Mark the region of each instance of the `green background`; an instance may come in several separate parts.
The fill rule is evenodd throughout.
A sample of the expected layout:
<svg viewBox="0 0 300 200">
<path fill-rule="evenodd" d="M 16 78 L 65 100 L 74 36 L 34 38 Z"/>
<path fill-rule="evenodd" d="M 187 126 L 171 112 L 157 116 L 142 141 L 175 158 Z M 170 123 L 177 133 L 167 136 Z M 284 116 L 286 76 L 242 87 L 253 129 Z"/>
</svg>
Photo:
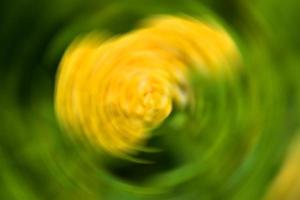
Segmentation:
<svg viewBox="0 0 300 200">
<path fill-rule="evenodd" d="M 0 5 L 0 175 L 0 199 L 76 199 L 157 200 L 161 199 L 174 200 L 223 199 L 250 200 L 261 199 L 281 166 L 285 151 L 299 130 L 300 124 L 300 61 L 299 57 L 300 41 L 298 33 L 300 29 L 300 2 L 289 0 L 284 1 L 274 0 L 247 1 L 237 0 L 205 0 L 201 1 L 183 0 L 164 0 L 160 1 L 140 0 L 117 1 L 113 0 L 92 1 L 66 0 L 41 1 L 33 0 L 1 0 Z M 163 150 L 152 153 L 146 152 L 136 155 L 140 158 L 155 161 L 151 165 L 113 158 L 99 153 L 79 141 L 73 140 L 59 128 L 53 107 L 55 75 L 59 61 L 65 49 L 75 37 L 96 30 L 103 31 L 113 35 L 124 33 L 135 28 L 139 21 L 154 14 L 186 14 L 197 17 L 215 16 L 231 32 L 240 49 L 244 64 L 240 74 L 232 81 L 211 81 L 196 77 L 192 77 L 192 83 L 197 100 L 194 112 L 177 110 L 163 126 L 156 130 L 148 145 Z"/>
</svg>

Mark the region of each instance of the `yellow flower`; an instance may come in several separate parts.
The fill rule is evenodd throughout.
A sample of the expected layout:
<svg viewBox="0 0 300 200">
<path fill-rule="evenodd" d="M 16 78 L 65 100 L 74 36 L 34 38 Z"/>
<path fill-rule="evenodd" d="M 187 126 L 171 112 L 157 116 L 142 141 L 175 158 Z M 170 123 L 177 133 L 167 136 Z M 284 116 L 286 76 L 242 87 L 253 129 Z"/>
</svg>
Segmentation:
<svg viewBox="0 0 300 200">
<path fill-rule="evenodd" d="M 205 75 L 223 74 L 230 70 L 231 62 L 237 60 L 238 52 L 233 41 L 221 27 L 206 24 L 194 19 L 168 16 L 161 16 L 148 20 L 142 28 L 119 37 L 102 41 L 98 35 L 90 35 L 79 41 L 74 42 L 66 52 L 60 64 L 56 86 L 56 111 L 61 124 L 68 130 L 86 137 L 94 144 L 114 155 L 120 156 L 137 151 L 151 134 L 151 130 L 161 124 L 170 114 L 174 106 L 184 107 L 190 103 L 188 73 L 193 70 Z"/>
</svg>

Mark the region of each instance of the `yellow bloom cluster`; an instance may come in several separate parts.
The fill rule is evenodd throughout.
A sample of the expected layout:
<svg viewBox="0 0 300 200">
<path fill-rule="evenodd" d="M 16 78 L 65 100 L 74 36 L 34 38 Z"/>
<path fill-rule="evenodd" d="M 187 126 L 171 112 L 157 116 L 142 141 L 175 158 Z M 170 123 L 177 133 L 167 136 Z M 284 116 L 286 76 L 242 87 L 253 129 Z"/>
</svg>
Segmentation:
<svg viewBox="0 0 300 200">
<path fill-rule="evenodd" d="M 185 106 L 190 102 L 188 77 L 188 73 L 192 70 L 206 75 L 222 73 L 229 70 L 229 62 L 238 58 L 238 52 L 232 39 L 221 27 L 204 23 L 197 20 L 186 17 L 160 16 L 148 20 L 142 28 L 119 37 L 103 40 L 93 34 L 75 42 L 69 47 L 61 61 L 57 77 L 55 102 L 57 115 L 61 123 L 66 129 L 86 137 L 94 144 L 101 147 L 111 154 L 119 156 L 136 151 L 146 140 L 151 134 L 151 130 L 159 125 L 170 115 L 173 106 Z"/>
</svg>

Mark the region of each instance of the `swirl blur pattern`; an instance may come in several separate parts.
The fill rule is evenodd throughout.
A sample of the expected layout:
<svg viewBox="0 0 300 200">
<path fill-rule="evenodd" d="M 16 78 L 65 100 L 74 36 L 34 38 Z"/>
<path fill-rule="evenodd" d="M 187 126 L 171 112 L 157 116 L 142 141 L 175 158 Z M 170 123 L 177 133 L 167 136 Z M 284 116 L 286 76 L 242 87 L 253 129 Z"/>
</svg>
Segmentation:
<svg viewBox="0 0 300 200">
<path fill-rule="evenodd" d="M 173 107 L 184 108 L 193 102 L 193 97 L 189 82 L 189 74 L 193 71 L 211 78 L 221 78 L 228 75 L 234 71 L 234 65 L 239 58 L 239 53 L 233 41 L 225 30 L 219 26 L 205 23 L 198 20 L 186 17 L 160 16 L 146 20 L 144 27 L 124 35 L 109 39 L 102 39 L 100 34 L 94 33 L 77 40 L 69 47 L 62 60 L 57 78 L 56 93 L 56 111 L 63 126 L 70 131 L 83 134 L 92 142 L 110 153 L 119 156 L 134 152 L 141 148 L 146 139 L 151 136 L 151 130 L 159 126 L 172 112 Z"/>
<path fill-rule="evenodd" d="M 22 0 L 0 1 L 0 81 L 0 199 L 9 200 L 71 199 L 78 200 L 257 200 L 299 200 L 300 182 L 299 163 L 300 147 L 300 64 L 299 53 L 300 1 L 292 0 L 281 1 L 277 0 L 252 1 L 228 0 L 161 0 L 157 1 L 141 0 L 54 0 L 50 1 Z"/>
</svg>

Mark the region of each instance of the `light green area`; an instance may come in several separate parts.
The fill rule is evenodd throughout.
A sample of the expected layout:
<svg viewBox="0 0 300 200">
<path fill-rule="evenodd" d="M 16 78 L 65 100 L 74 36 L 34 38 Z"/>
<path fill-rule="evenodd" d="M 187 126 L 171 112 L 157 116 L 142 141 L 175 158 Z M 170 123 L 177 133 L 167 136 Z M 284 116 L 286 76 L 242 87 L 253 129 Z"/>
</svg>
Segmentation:
<svg viewBox="0 0 300 200">
<path fill-rule="evenodd" d="M 281 165 L 284 153 L 300 125 L 300 63 L 299 54 L 300 40 L 298 36 L 300 25 L 300 2 L 289 0 L 240 1 L 236 0 L 225 1 L 215 0 L 194 1 L 190 0 L 164 0 L 160 1 L 140 0 L 114 1 L 106 0 L 99 1 L 59 0 L 48 1 L 14 0 L 0 2 L 0 136 L 0 199 L 34 200 L 39 199 L 90 199 L 123 200 L 256 200 L 262 197 Z M 231 81 L 212 81 L 196 76 L 190 77 L 196 96 L 196 105 L 193 111 L 186 110 L 174 113 L 163 126 L 157 129 L 148 146 L 159 151 L 141 153 L 137 158 L 154 161 L 151 165 L 112 158 L 96 151 L 80 141 L 72 139 L 59 128 L 53 108 L 53 95 L 55 75 L 58 63 L 66 47 L 76 36 L 97 30 L 113 35 L 127 32 L 137 26 L 139 21 L 154 14 L 186 14 L 198 17 L 212 16 L 212 13 L 234 36 L 242 53 L 244 65 L 240 73 Z"/>
</svg>

